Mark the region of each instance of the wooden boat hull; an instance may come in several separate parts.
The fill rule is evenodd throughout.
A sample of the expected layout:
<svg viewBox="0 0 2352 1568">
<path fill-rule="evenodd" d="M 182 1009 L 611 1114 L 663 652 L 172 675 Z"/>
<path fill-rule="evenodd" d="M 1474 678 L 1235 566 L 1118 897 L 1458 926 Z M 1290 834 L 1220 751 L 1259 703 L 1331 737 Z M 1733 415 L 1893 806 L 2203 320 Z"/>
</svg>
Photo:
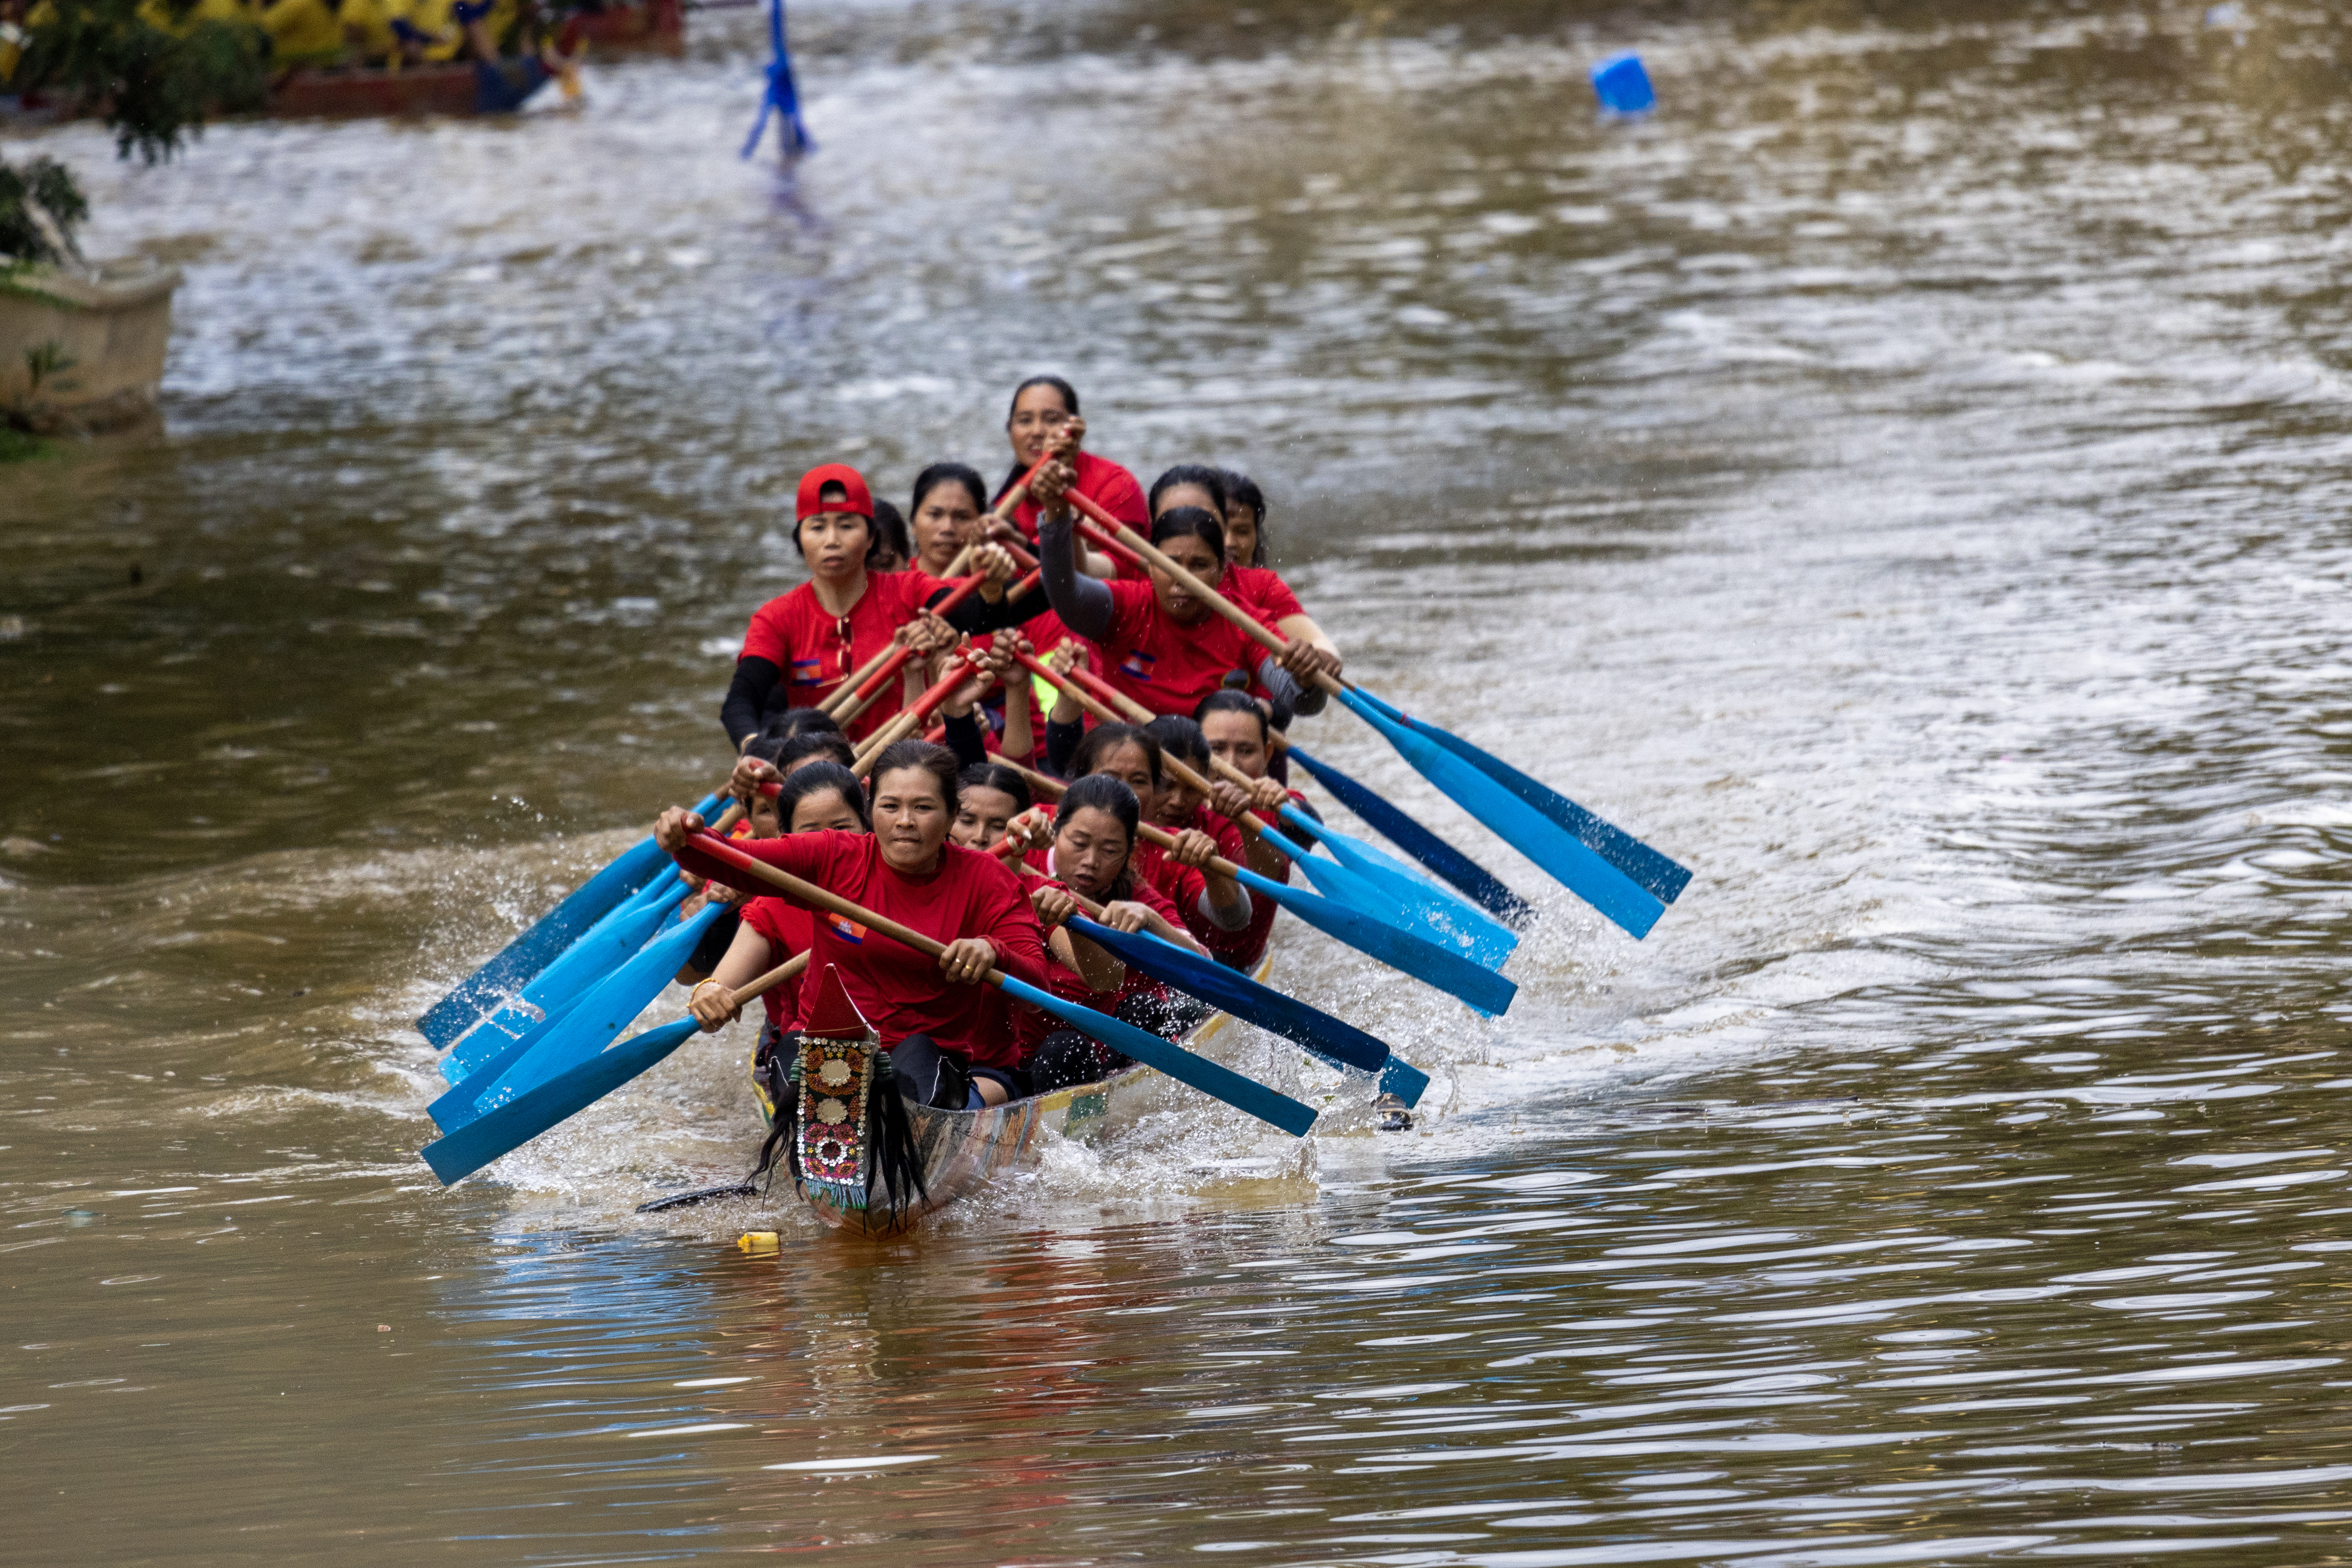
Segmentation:
<svg viewBox="0 0 2352 1568">
<path fill-rule="evenodd" d="M 399 70 L 296 68 L 272 89 L 268 99 L 268 112 L 276 117 L 335 118 L 456 116 L 476 114 L 478 87 L 475 66 L 467 63 L 414 67 Z"/>
<path fill-rule="evenodd" d="M 1116 1071 L 1104 1079 L 982 1110 L 955 1111 L 909 1105 L 922 1190 L 903 1208 L 849 1206 L 833 1201 L 820 1188 L 802 1184 L 797 1191 L 804 1205 L 829 1227 L 868 1238 L 902 1235 L 929 1216 L 971 1194 L 1007 1171 L 1036 1165 L 1048 1134 L 1087 1142 L 1132 1124 L 1160 1073 L 1139 1063 Z M 1230 1015 L 1220 1013 L 1204 1019 L 1185 1039 L 1195 1049 L 1229 1024 Z M 751 1079 L 763 1119 L 772 1126 L 778 1110 L 756 1070 Z"/>
</svg>

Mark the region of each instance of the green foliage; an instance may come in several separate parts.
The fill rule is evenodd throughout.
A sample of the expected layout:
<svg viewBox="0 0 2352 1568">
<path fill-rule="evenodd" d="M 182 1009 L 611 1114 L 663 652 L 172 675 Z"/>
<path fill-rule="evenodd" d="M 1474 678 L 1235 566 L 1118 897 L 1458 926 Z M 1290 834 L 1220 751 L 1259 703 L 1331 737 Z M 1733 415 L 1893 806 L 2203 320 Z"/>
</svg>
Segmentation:
<svg viewBox="0 0 2352 1568">
<path fill-rule="evenodd" d="M 11 87 L 78 100 L 99 112 L 115 133 L 119 155 L 127 158 L 135 151 L 149 164 L 170 157 L 185 136 L 200 132 L 206 113 L 257 109 L 267 92 L 268 36 L 252 25 L 209 20 L 186 23 L 194 0 L 164 0 L 174 23 L 169 31 L 152 26 L 139 15 L 140 0 L 49 0 L 27 24 L 28 39 Z"/>
<path fill-rule="evenodd" d="M 73 234 L 87 216 L 89 204 L 68 167 L 44 156 L 18 167 L 0 162 L 0 257 L 21 260 L 67 261 L 70 258 L 60 255 L 26 205 L 28 195 L 45 211 L 70 245 Z"/>
</svg>

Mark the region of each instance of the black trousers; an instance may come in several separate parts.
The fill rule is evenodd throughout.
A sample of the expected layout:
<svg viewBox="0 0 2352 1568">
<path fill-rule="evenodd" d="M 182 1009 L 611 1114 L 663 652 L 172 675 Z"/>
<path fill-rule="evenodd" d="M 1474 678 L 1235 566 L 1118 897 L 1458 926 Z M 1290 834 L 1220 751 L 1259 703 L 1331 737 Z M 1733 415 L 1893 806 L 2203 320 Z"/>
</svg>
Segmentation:
<svg viewBox="0 0 2352 1568">
<path fill-rule="evenodd" d="M 1070 1086 L 1096 1081 L 1132 1063 L 1131 1058 L 1076 1030 L 1066 1028 L 1052 1032 L 1041 1042 L 1029 1071 L 1034 1092 L 1042 1094 Z M 1176 993 L 1161 996 L 1137 993 L 1125 999 L 1114 1014 L 1120 1021 L 1172 1041 L 1194 1026 L 1213 1009 L 1194 998 Z"/>
</svg>

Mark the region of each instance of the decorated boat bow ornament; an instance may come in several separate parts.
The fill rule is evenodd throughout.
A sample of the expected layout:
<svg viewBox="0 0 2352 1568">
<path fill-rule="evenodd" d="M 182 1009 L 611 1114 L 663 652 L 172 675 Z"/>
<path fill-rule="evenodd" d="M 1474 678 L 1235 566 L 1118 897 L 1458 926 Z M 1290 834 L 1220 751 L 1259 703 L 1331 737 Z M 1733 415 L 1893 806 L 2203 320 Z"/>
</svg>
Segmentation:
<svg viewBox="0 0 2352 1568">
<path fill-rule="evenodd" d="M 909 1188 L 920 1194 L 923 1176 L 914 1154 L 908 1113 L 897 1090 L 889 1056 L 843 986 L 835 965 L 827 965 L 800 1037 L 795 1109 L 796 1181 L 805 1202 L 857 1215 L 864 1229 L 876 1228 L 869 1206 L 895 1212 L 907 1208 Z"/>
</svg>

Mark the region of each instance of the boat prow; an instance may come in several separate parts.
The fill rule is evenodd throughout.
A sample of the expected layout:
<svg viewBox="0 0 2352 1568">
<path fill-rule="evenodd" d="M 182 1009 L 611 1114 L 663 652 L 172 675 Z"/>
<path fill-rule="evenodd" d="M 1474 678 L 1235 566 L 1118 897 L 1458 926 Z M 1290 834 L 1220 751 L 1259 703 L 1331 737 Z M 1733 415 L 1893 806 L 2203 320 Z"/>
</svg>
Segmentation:
<svg viewBox="0 0 2352 1568">
<path fill-rule="evenodd" d="M 793 1131 L 795 1189 L 804 1205 L 831 1227 L 867 1238 L 898 1236 L 1011 1170 L 1036 1165 L 1048 1134 L 1081 1141 L 1096 1139 L 1135 1121 L 1160 1073 L 1137 1063 L 1098 1080 L 978 1110 L 949 1110 L 908 1103 L 877 1075 L 879 1041 L 828 968 L 802 1040 L 798 1081 L 785 1090 L 797 1098 L 800 1117 Z M 885 1096 L 906 1116 L 913 1179 L 902 1184 L 903 1201 L 892 1202 L 883 1156 Z M 763 1116 L 772 1127 L 779 1113 L 773 1089 L 755 1067 L 751 1079 Z M 1227 1025 L 1230 1016 L 1219 1012 L 1203 1020 L 1185 1038 L 1195 1048 Z"/>
</svg>

